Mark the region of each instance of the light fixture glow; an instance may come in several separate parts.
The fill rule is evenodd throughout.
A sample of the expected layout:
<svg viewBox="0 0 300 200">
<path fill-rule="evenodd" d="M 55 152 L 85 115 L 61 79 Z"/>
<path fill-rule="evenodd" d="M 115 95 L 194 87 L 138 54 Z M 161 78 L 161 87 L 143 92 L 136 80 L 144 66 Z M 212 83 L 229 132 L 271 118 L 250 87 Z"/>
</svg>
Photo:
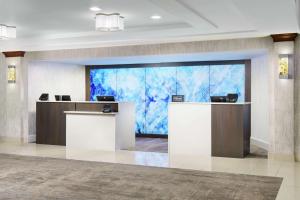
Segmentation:
<svg viewBox="0 0 300 200">
<path fill-rule="evenodd" d="M 8 77 L 8 83 L 16 83 L 16 66 L 14 65 L 9 65 L 8 68 L 8 72 L 7 70 L 8 75 L 7 79 Z"/>
<path fill-rule="evenodd" d="M 12 26 L 8 26 L 6 25 L 0 24 L 0 40 L 5 40 L 9 39 L 16 38 L 16 27 Z"/>
<path fill-rule="evenodd" d="M 102 10 L 102 9 L 96 6 L 92 6 L 94 7 L 90 7 L 90 10 L 96 12 Z"/>
<path fill-rule="evenodd" d="M 124 17 L 120 16 L 120 14 L 119 13 L 115 13 L 109 14 L 98 13 L 96 16 L 96 30 L 103 31 L 117 31 L 124 30 Z"/>
<path fill-rule="evenodd" d="M 280 54 L 279 57 L 279 78 L 282 79 L 291 79 L 293 75 L 293 59 L 291 54 Z"/>
<path fill-rule="evenodd" d="M 151 16 L 151 18 L 152 19 L 156 20 L 161 19 L 161 16 L 159 15 L 155 15 Z"/>
</svg>

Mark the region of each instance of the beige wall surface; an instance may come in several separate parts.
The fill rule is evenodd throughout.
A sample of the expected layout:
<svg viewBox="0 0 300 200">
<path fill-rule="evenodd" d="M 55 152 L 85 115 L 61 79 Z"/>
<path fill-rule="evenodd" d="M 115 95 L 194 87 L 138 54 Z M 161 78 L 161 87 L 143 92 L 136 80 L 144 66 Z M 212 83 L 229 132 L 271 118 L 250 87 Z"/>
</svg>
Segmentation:
<svg viewBox="0 0 300 200">
<path fill-rule="evenodd" d="M 0 134 L 1 139 L 5 138 L 6 139 L 20 141 L 27 141 L 28 131 L 28 120 L 27 103 L 28 99 L 27 92 L 27 66 L 24 61 L 24 59 L 19 57 L 15 58 L 4 58 L 3 54 L 0 57 L 1 70 L 0 68 L 0 89 L 1 93 L 0 102 L 0 129 L 1 127 Z M 12 65 L 16 66 L 16 83 L 8 83 L 7 78 L 7 65 Z"/>
<path fill-rule="evenodd" d="M 163 55 L 186 54 L 198 53 L 219 52 L 236 52 L 250 50 L 248 51 L 259 50 L 263 49 L 268 50 L 273 49 L 273 43 L 271 37 L 263 37 L 261 38 L 238 39 L 224 40 L 206 41 L 184 42 L 177 43 L 155 44 L 143 45 L 121 46 L 110 47 L 92 48 L 80 49 L 66 50 L 48 51 L 30 52 L 26 53 L 26 57 L 31 60 L 56 61 L 64 60 L 66 59 L 71 60 L 80 59 L 109 58 L 118 57 L 141 56 Z"/>
<path fill-rule="evenodd" d="M 300 161 L 300 36 L 298 36 L 295 43 L 295 68 L 294 72 L 295 88 L 294 86 L 295 102 L 294 104 L 295 108 L 295 154 L 297 161 Z"/>
<path fill-rule="evenodd" d="M 270 75 L 271 86 L 274 92 L 274 95 L 270 95 L 271 107 L 270 115 L 271 121 L 271 126 L 273 130 L 270 131 L 271 136 L 270 139 L 270 143 L 272 148 L 269 152 L 276 158 L 276 157 L 289 160 L 294 160 L 294 79 L 279 79 L 279 68 L 278 55 L 279 55 L 276 51 L 270 55 L 272 59 L 271 60 L 272 72 Z"/>
<path fill-rule="evenodd" d="M 0 55 L 0 136 L 2 137 L 6 135 L 6 97 L 6 90 L 7 84 L 6 73 L 7 68 L 6 65 L 6 61 L 4 55 Z"/>
</svg>

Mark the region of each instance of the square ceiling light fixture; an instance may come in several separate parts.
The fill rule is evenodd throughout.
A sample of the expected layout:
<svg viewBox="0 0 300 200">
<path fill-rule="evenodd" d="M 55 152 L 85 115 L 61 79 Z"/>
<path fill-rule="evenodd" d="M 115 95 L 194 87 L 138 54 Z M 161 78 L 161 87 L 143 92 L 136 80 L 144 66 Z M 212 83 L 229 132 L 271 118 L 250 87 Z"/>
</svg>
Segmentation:
<svg viewBox="0 0 300 200">
<path fill-rule="evenodd" d="M 4 40 L 16 38 L 16 27 L 12 26 L 8 26 L 6 25 L 0 24 L 0 40 Z"/>
<path fill-rule="evenodd" d="M 124 30 L 124 17 L 120 16 L 120 14 L 118 13 L 106 14 L 102 13 L 98 13 L 97 15 L 96 13 L 96 30 L 101 31 L 119 31 Z"/>
</svg>

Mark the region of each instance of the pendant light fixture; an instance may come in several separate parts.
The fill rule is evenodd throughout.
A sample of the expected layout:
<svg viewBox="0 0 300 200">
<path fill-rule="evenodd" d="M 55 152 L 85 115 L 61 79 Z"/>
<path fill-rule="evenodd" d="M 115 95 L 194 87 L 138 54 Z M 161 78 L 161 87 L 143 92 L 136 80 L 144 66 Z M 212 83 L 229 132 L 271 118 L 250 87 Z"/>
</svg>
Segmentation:
<svg viewBox="0 0 300 200">
<path fill-rule="evenodd" d="M 96 30 L 101 31 L 119 31 L 124 30 L 124 17 L 123 17 L 118 13 L 106 14 L 102 13 L 98 13 L 97 15 L 96 13 Z"/>
<path fill-rule="evenodd" d="M 0 40 L 4 40 L 16 38 L 16 27 L 12 26 L 8 26 L 6 25 L 0 24 Z"/>
</svg>

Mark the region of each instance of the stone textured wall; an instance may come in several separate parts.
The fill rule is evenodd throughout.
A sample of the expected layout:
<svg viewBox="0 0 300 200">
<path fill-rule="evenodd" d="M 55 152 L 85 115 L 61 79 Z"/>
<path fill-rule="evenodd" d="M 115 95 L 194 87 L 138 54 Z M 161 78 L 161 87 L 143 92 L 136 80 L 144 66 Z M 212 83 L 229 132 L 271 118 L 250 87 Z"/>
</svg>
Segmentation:
<svg viewBox="0 0 300 200">
<path fill-rule="evenodd" d="M 0 137 L 1 137 L 5 136 L 6 132 L 6 86 L 7 84 L 6 71 L 7 70 L 6 65 L 5 56 L 0 54 Z"/>
<path fill-rule="evenodd" d="M 296 160 L 299 161 L 300 161 L 300 36 L 298 36 L 295 43 L 295 68 L 294 75 L 295 85 L 294 90 L 295 100 L 294 107 L 295 105 L 294 111 L 295 109 L 295 152 Z"/>
<path fill-rule="evenodd" d="M 27 66 L 24 62 L 24 58 L 5 58 L 1 54 L 0 59 L 1 68 L 0 66 L 0 112 L 0 136 L 3 140 L 3 138 L 16 141 L 27 141 L 28 131 L 28 122 L 27 115 L 28 117 L 27 106 L 27 102 L 28 98 L 27 93 Z M 16 83 L 9 84 L 7 80 L 7 65 L 16 65 Z"/>
<path fill-rule="evenodd" d="M 271 136 L 270 138 L 272 146 L 271 152 L 276 158 L 288 160 L 294 160 L 294 79 L 279 79 L 279 70 L 278 53 L 274 52 L 273 54 L 270 54 L 271 58 L 271 62 L 272 70 L 270 74 L 271 86 L 274 93 L 270 92 L 271 107 L 272 105 L 270 114 L 271 118 L 271 126 L 273 130 L 270 131 Z"/>
<path fill-rule="evenodd" d="M 47 51 L 43 51 L 27 53 L 26 56 L 33 60 L 37 60 L 56 61 L 68 59 L 83 59 L 87 58 L 91 59 L 96 58 L 101 58 L 135 56 L 167 55 L 182 54 L 198 53 L 217 52 L 225 52 L 223 51 L 231 52 L 260 50 L 263 49 L 268 50 L 273 47 L 273 43 L 271 37 L 263 37 L 261 38 L 235 39 L 227 40 L 201 41 L 176 43 L 156 44 L 143 45 L 121 46 L 109 47 L 93 48 L 79 49 L 67 50 Z"/>
</svg>

